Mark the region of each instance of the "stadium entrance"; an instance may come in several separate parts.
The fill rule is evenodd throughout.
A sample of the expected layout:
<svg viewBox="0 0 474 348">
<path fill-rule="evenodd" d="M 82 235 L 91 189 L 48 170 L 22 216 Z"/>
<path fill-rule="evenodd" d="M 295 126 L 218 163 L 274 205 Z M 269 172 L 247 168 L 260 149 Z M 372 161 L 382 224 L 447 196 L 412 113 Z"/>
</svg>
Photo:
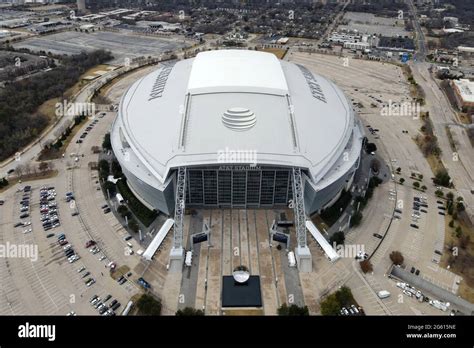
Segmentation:
<svg viewBox="0 0 474 348">
<path fill-rule="evenodd" d="M 290 199 L 292 199 L 292 181 L 291 168 L 277 167 L 226 165 L 225 166 L 205 167 L 187 167 L 186 187 L 186 207 L 232 207 L 238 208 L 281 207 L 287 206 Z"/>
</svg>

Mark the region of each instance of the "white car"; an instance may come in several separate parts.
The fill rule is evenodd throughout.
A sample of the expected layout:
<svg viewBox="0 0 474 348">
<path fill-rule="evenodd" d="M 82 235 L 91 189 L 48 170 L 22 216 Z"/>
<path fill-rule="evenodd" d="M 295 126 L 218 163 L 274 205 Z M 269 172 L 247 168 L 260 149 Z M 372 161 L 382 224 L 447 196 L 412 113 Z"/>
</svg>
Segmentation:
<svg viewBox="0 0 474 348">
<path fill-rule="evenodd" d="M 26 229 L 22 232 L 25 234 L 27 233 L 31 233 L 32 231 L 31 227 L 30 229 Z"/>
<path fill-rule="evenodd" d="M 106 255 L 105 257 L 104 255 L 100 257 L 99 260 L 100 261 L 104 261 L 102 260 L 106 259 Z"/>
<path fill-rule="evenodd" d="M 29 222 L 25 222 L 24 221 L 23 226 L 27 226 L 31 225 L 31 221 L 27 221 Z"/>
<path fill-rule="evenodd" d="M 76 316 L 76 313 L 73 311 L 72 311 L 68 313 L 67 316 Z"/>
<path fill-rule="evenodd" d="M 95 283 L 95 280 L 93 279 L 87 283 L 86 286 L 89 287 Z"/>
<path fill-rule="evenodd" d="M 117 268 L 116 267 L 116 263 L 112 261 L 108 263 L 106 267 L 113 269 Z"/>
<path fill-rule="evenodd" d="M 67 244 L 67 245 L 63 247 L 64 251 L 68 250 L 73 246 L 71 244 Z"/>
<path fill-rule="evenodd" d="M 69 260 L 70 263 L 74 263 L 76 261 L 80 259 L 80 256 L 76 255 L 73 255 L 71 259 L 72 260 Z"/>
<path fill-rule="evenodd" d="M 76 271 L 79 273 L 80 273 L 85 270 L 85 267 L 84 266 L 80 268 Z"/>
</svg>

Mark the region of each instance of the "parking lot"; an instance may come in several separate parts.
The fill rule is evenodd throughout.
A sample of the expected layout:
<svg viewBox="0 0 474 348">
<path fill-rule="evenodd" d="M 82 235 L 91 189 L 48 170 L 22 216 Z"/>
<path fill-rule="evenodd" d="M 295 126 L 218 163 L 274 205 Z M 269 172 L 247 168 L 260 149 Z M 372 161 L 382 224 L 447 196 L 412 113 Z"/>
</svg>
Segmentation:
<svg viewBox="0 0 474 348">
<path fill-rule="evenodd" d="M 367 34 L 371 35 L 374 34 L 395 37 L 400 36 L 404 37 L 410 34 L 404 29 L 404 21 L 397 18 L 391 18 L 375 16 L 373 13 L 353 12 L 347 12 L 342 19 L 349 21 L 348 25 L 339 25 L 337 30 L 356 30 L 361 34 Z"/>
<path fill-rule="evenodd" d="M 37 245 L 38 257 L 36 261 L 24 257 L 12 258 L 1 258 L 0 263 L 0 272 L 3 276 L 0 297 L 0 314 L 49 314 L 64 315 L 68 313 L 83 314 L 98 314 L 99 308 L 93 308 L 89 302 L 92 296 L 97 295 L 103 298 L 108 294 L 122 306 L 117 308 L 119 314 L 132 296 L 140 291 L 134 269 L 140 260 L 135 254 L 130 255 L 130 248 L 123 238 L 128 234 L 112 214 L 105 215 L 101 207 L 105 202 L 102 192 L 97 190 L 97 180 L 87 164 L 95 156 L 90 149 L 94 145 L 100 145 L 104 135 L 113 120 L 112 116 L 98 119 L 81 144 L 76 142 L 82 133 L 77 133 L 63 159 L 57 161 L 58 177 L 16 185 L 2 194 L 2 198 L 5 202 L 0 208 L 2 223 L 0 227 L 0 236 L 2 243 L 27 244 Z M 109 275 L 111 263 L 127 278 L 119 283 Z M 96 243 L 98 251 L 91 252 L 92 247 L 84 247 L 90 239 Z M 30 193 L 24 191 L 26 186 L 31 186 Z M 57 237 L 62 237 L 65 241 L 60 244 Z M 25 223 L 20 226 L 13 227 L 20 222 Z"/>
<path fill-rule="evenodd" d="M 156 57 L 168 50 L 173 51 L 181 47 L 185 47 L 184 43 L 168 38 L 138 35 L 124 32 L 114 32 L 100 31 L 88 33 L 84 33 L 73 31 L 67 31 L 45 36 L 29 38 L 21 42 L 13 45 L 17 49 L 22 48 L 26 48 L 35 52 L 44 51 L 62 55 L 73 55 L 85 50 L 91 51 L 101 49 L 110 51 L 115 58 L 109 64 L 124 64 L 125 58 L 131 59 L 141 56 L 149 56 Z"/>
</svg>

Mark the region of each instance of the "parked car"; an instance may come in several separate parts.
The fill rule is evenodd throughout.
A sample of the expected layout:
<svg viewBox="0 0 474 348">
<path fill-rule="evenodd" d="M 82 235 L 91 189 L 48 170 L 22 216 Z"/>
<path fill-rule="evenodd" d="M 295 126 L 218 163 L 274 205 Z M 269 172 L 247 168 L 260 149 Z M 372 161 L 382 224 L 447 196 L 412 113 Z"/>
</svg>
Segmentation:
<svg viewBox="0 0 474 348">
<path fill-rule="evenodd" d="M 104 298 L 103 303 L 107 302 L 112 296 L 109 294 Z"/>
<path fill-rule="evenodd" d="M 85 247 L 88 248 L 96 244 L 96 242 L 92 240 L 88 240 L 90 241 L 87 241 Z"/>
</svg>

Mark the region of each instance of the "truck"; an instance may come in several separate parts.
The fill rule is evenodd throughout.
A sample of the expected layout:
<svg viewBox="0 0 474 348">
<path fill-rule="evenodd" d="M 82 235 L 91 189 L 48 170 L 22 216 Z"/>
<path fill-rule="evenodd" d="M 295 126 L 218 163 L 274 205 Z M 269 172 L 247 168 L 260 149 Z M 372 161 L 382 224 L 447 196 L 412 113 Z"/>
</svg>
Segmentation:
<svg viewBox="0 0 474 348">
<path fill-rule="evenodd" d="M 191 267 L 192 265 L 192 251 L 187 251 L 186 253 L 185 260 L 185 264 L 187 267 Z"/>
<path fill-rule="evenodd" d="M 434 307 L 443 311 L 445 311 L 449 308 L 450 304 L 449 302 L 445 303 L 442 302 L 438 300 L 430 300 L 429 303 L 431 305 Z"/>
<path fill-rule="evenodd" d="M 128 315 L 128 314 L 130 311 L 133 305 L 133 301 L 129 301 L 126 307 L 123 311 L 121 315 L 124 316 Z"/>
<path fill-rule="evenodd" d="M 295 257 L 294 252 L 290 251 L 288 254 L 288 261 L 289 267 L 295 267 L 296 265 L 296 261 Z"/>
</svg>

